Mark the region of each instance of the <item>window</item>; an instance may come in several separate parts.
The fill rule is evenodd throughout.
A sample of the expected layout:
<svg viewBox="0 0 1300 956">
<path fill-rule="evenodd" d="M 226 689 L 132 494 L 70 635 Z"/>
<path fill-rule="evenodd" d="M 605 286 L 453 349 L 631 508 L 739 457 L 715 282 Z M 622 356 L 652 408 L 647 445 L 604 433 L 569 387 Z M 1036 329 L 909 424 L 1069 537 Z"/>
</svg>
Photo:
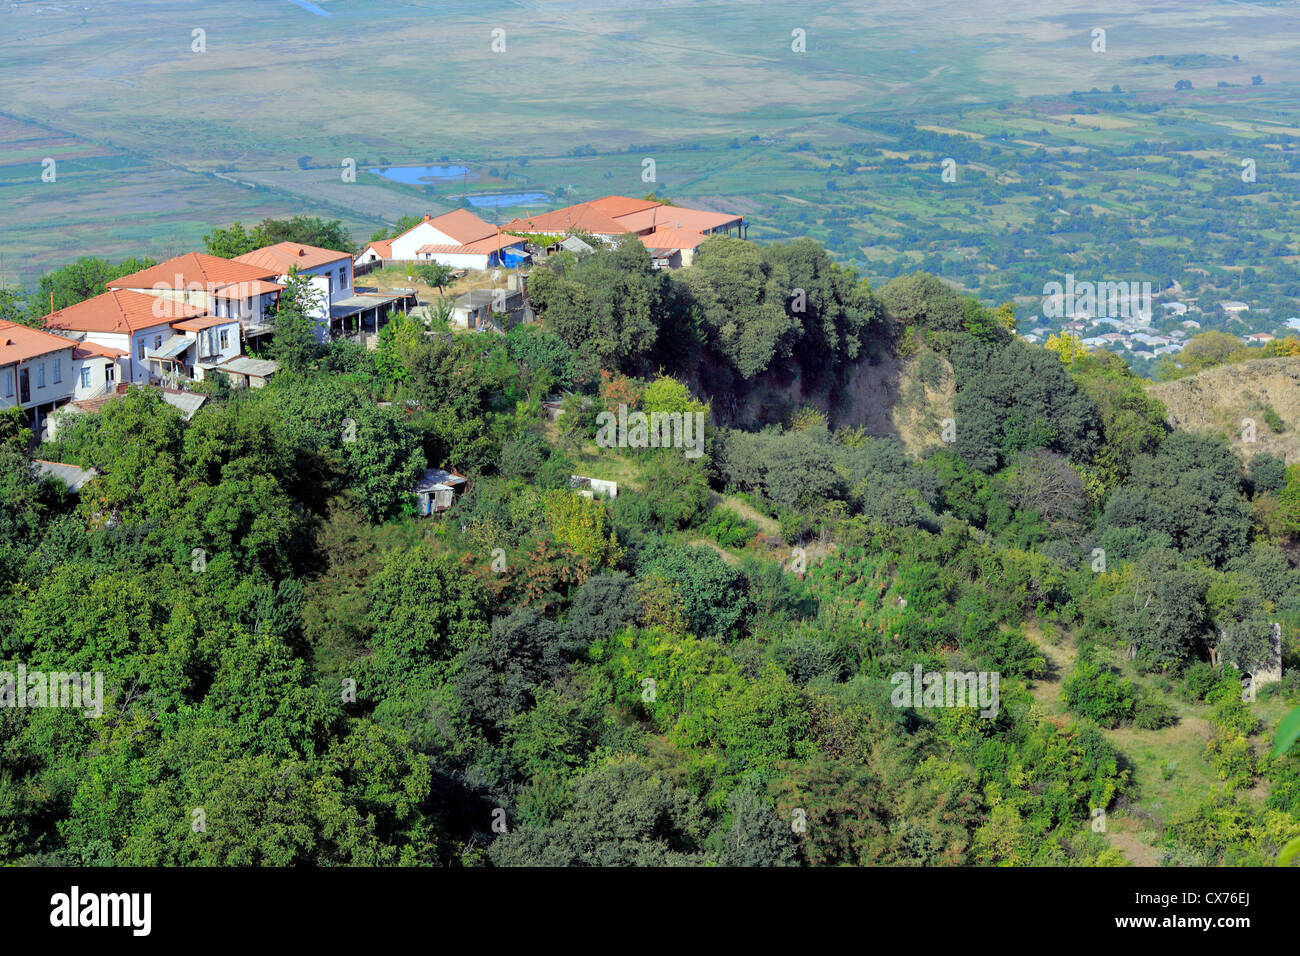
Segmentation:
<svg viewBox="0 0 1300 956">
<path fill-rule="evenodd" d="M 89 366 L 85 366 L 81 369 L 80 376 L 80 384 L 83 389 L 88 389 L 91 385 L 91 369 Z"/>
<path fill-rule="evenodd" d="M 53 382 L 57 384 L 62 382 L 61 359 L 56 358 L 54 361 Z"/>
<path fill-rule="evenodd" d="M 162 339 L 161 335 L 155 335 L 154 340 L 154 347 L 153 345 L 155 351 L 161 348 L 162 343 Z"/>
<path fill-rule="evenodd" d="M 229 346 L 229 329 L 221 329 L 219 335 L 220 347 L 224 352 Z"/>
<path fill-rule="evenodd" d="M 39 389 L 45 387 L 45 363 L 41 362 L 36 368 L 37 373 L 36 378 L 36 387 Z"/>
<path fill-rule="evenodd" d="M 3 377 L 0 381 L 3 385 L 3 393 L 4 397 L 12 398 L 14 393 L 13 376 L 12 371 L 6 371 Z"/>
<path fill-rule="evenodd" d="M 137 341 L 137 360 L 142 362 L 145 360 L 146 350 L 146 344 L 143 338 L 142 338 Z"/>
</svg>

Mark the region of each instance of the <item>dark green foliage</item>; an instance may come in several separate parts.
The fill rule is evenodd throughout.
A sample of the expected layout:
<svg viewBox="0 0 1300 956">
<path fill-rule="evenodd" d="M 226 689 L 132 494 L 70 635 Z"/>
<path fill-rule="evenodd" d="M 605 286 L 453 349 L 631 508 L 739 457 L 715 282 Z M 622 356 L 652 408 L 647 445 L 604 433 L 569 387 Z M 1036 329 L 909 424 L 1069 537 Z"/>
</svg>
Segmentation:
<svg viewBox="0 0 1300 956">
<path fill-rule="evenodd" d="M 567 628 L 572 642 L 578 646 L 584 646 L 609 637 L 635 621 L 637 612 L 633 582 L 624 573 L 592 576 L 576 592 L 567 620 Z"/>
<path fill-rule="evenodd" d="M 528 608 L 517 608 L 508 615 L 493 621 L 486 643 L 472 645 L 461 653 L 455 687 L 465 712 L 475 721 L 486 727 L 501 729 L 532 703 L 534 688 L 558 675 L 563 662 L 560 626 Z"/>
<path fill-rule="evenodd" d="M 660 549 L 639 569 L 642 574 L 657 572 L 675 585 L 683 606 L 686 620 L 693 634 L 721 639 L 733 636 L 748 612 L 745 577 L 742 572 L 724 562 L 717 552 L 710 548 L 698 547 L 680 547 Z"/>
<path fill-rule="evenodd" d="M 612 866 L 701 865 L 706 859 L 702 851 L 707 832 L 707 819 L 698 800 L 633 759 L 621 759 L 576 777 L 571 787 L 571 807 L 551 826 L 518 830 L 506 834 L 492 844 L 489 855 L 497 866 Z"/>
<path fill-rule="evenodd" d="M 1203 576 L 1194 570 L 1188 570 L 1175 555 L 1167 551 L 1151 551 L 1133 566 L 1133 581 L 1113 597 L 1109 609 L 1111 624 L 1128 645 L 1135 647 L 1143 660 L 1163 669 L 1178 669 L 1192 660 L 1207 656 L 1203 642 L 1210 632 L 1207 608 L 1204 603 L 1205 583 Z"/>
<path fill-rule="evenodd" d="M 1052 353 L 1014 341 L 994 346 L 967 336 L 956 340 L 950 356 L 957 378 L 958 392 L 955 403 L 957 452 L 973 467 L 988 473 L 1008 462 L 1016 453 L 1039 448 L 1058 452 L 1079 463 L 1088 461 L 1096 452 L 1098 443 L 1096 407 L 1070 378 L 1066 369 Z"/>
<path fill-rule="evenodd" d="M 1279 491 L 1286 485 L 1286 466 L 1283 460 L 1269 453 L 1260 453 L 1250 459 L 1248 473 L 1248 482 L 1253 495 L 1274 491 Z"/>
<path fill-rule="evenodd" d="M 797 842 L 791 827 L 777 816 L 774 810 L 761 794 L 752 789 L 742 789 L 732 792 L 727 801 L 732 814 L 731 823 L 725 834 L 723 864 L 729 866 L 792 866 L 798 863 Z"/>
<path fill-rule="evenodd" d="M 1242 481 L 1239 462 L 1222 439 L 1180 432 L 1171 435 L 1154 454 L 1141 455 L 1133 461 L 1131 477 L 1117 490 L 1108 503 L 1102 521 L 1103 528 L 1141 528 L 1144 534 L 1162 533 L 1168 536 L 1175 548 L 1187 556 L 1220 565 L 1245 551 L 1250 527 L 1250 509 L 1240 494 Z"/>
</svg>

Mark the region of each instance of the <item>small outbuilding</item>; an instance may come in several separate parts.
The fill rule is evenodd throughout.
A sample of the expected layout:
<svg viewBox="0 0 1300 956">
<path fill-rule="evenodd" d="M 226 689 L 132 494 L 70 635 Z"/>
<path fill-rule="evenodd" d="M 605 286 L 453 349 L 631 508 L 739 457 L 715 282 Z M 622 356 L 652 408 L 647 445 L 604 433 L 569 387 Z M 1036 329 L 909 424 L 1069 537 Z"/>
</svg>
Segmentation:
<svg viewBox="0 0 1300 956">
<path fill-rule="evenodd" d="M 450 508 L 457 496 L 463 493 L 467 486 L 468 478 L 456 472 L 438 468 L 426 469 L 413 491 L 417 501 L 417 512 L 424 517 L 442 512 Z"/>
</svg>

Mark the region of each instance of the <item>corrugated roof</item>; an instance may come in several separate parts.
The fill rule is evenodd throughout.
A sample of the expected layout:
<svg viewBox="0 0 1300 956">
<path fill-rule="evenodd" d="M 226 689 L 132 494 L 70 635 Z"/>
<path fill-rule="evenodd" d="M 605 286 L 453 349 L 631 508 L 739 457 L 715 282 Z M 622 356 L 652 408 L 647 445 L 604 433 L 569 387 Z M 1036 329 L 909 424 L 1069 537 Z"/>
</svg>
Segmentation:
<svg viewBox="0 0 1300 956">
<path fill-rule="evenodd" d="M 207 396 L 195 393 L 172 389 L 162 389 L 162 398 L 166 403 L 180 411 L 186 421 L 190 421 L 195 413 L 206 403 Z"/>
<path fill-rule="evenodd" d="M 255 359 L 240 355 L 215 367 L 220 371 L 259 377 L 266 377 L 278 371 L 278 363 L 270 360 Z"/>
<path fill-rule="evenodd" d="M 174 335 L 167 339 L 156 349 L 149 350 L 146 354 L 147 359 L 169 360 L 177 357 L 188 350 L 196 341 L 184 335 Z"/>
<path fill-rule="evenodd" d="M 90 481 L 99 475 L 94 469 L 86 470 L 71 464 L 59 463 L 40 460 L 32 460 L 33 471 L 40 475 L 58 480 L 65 484 L 70 492 L 77 493 Z"/>
</svg>

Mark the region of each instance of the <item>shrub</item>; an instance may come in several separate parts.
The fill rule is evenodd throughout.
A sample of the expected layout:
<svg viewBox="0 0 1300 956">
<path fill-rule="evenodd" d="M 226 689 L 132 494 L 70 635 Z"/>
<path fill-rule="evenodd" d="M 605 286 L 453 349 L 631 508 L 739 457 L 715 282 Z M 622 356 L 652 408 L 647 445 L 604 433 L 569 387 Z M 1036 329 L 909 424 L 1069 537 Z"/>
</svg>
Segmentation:
<svg viewBox="0 0 1300 956">
<path fill-rule="evenodd" d="M 1265 405 L 1262 411 L 1262 416 L 1269 427 L 1274 433 L 1280 434 L 1286 431 L 1286 425 L 1275 409 L 1270 405 Z"/>
<path fill-rule="evenodd" d="M 1174 713 L 1160 693 L 1153 690 L 1140 692 L 1134 705 L 1133 718 L 1135 726 L 1142 729 L 1159 729 L 1173 725 L 1175 718 Z"/>
<path fill-rule="evenodd" d="M 758 530 L 756 525 L 730 509 L 719 507 L 714 509 L 710 519 L 704 528 L 705 533 L 712 537 L 725 547 L 742 548 L 754 537 Z"/>
<path fill-rule="evenodd" d="M 1256 770 L 1256 756 L 1246 737 L 1241 734 L 1228 732 L 1215 735 L 1206 746 L 1205 757 L 1221 779 L 1227 781 L 1229 789 L 1249 787 Z"/>
<path fill-rule="evenodd" d="M 1205 701 L 1209 693 L 1219 683 L 1219 677 L 1212 665 L 1207 662 L 1195 662 L 1185 668 L 1183 672 L 1183 678 L 1180 689 L 1183 696 L 1188 702 L 1197 703 Z"/>
<path fill-rule="evenodd" d="M 1067 707 L 1079 715 L 1095 721 L 1100 726 L 1111 728 L 1133 716 L 1135 701 L 1132 683 L 1090 659 L 1081 657 L 1070 677 L 1066 679 L 1063 686 L 1064 698 Z"/>
</svg>

